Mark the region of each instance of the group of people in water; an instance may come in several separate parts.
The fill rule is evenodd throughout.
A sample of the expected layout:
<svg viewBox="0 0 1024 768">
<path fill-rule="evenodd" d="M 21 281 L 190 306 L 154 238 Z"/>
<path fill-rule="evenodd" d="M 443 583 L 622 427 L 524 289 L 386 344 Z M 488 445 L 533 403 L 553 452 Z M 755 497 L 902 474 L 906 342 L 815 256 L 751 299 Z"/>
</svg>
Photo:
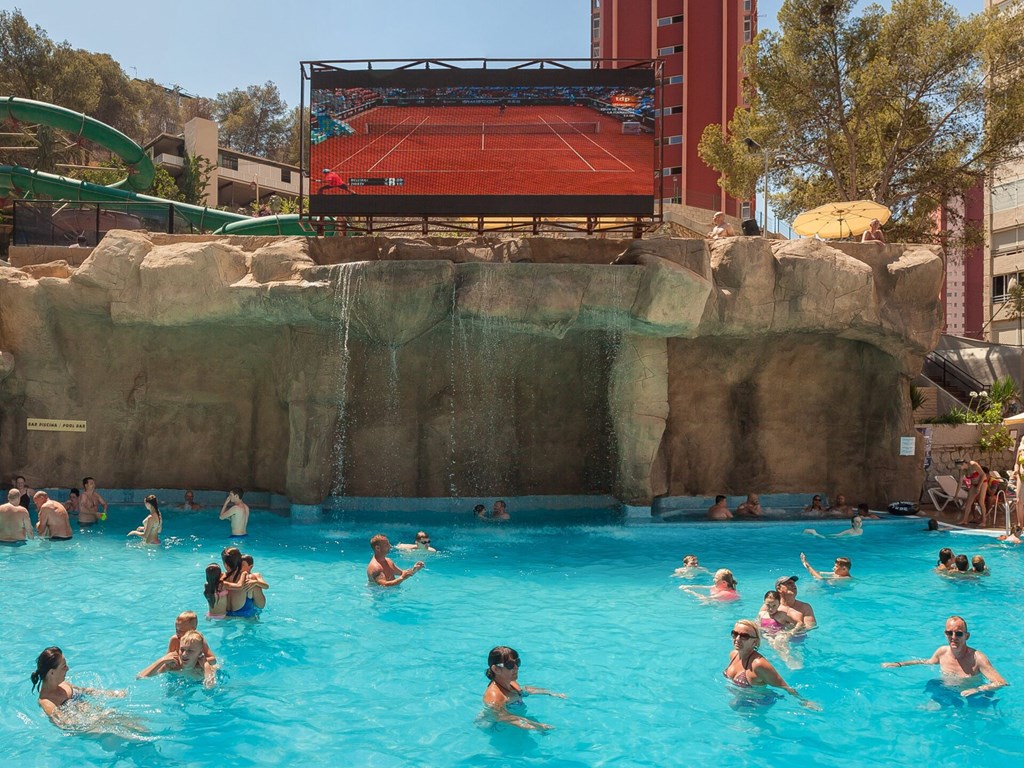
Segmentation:
<svg viewBox="0 0 1024 768">
<path fill-rule="evenodd" d="M 819 625 L 812 605 L 798 598 L 798 575 L 777 577 L 773 588 L 766 592 L 756 618 L 736 620 L 731 631 L 732 646 L 723 675 L 743 692 L 737 700 L 753 704 L 771 702 L 783 690 L 809 709 L 821 708 L 787 683 L 776 667 L 761 652 L 762 642 L 768 645 L 792 668 L 798 668 L 790 649 Z M 230 618 L 256 619 L 266 604 L 267 581 L 254 568 L 254 558 L 229 545 L 221 552 L 221 562 L 207 565 L 203 593 L 208 605 L 207 619 Z M 549 730 L 551 726 L 526 716 L 517 708 L 529 694 L 565 698 L 564 694 L 519 683 L 521 664 L 519 652 L 507 646 L 496 646 L 488 653 L 486 675 L 488 682 L 482 701 L 493 720 L 527 730 Z M 959 616 L 949 616 L 945 628 L 946 642 L 928 658 L 883 663 L 888 668 L 919 664 L 937 664 L 944 674 L 977 684 L 960 689 L 962 698 L 992 691 L 1007 684 L 984 654 L 968 645 L 967 621 Z M 209 688 L 217 684 L 218 660 L 198 626 L 198 615 L 187 610 L 178 616 L 165 654 L 137 673 L 140 679 L 169 673 L 200 681 Z M 60 648 L 52 645 L 40 653 L 31 677 L 41 709 L 56 723 L 61 725 L 66 712 L 83 697 L 124 697 L 125 692 L 71 686 L 67 678 L 68 662 Z M 397 586 L 425 568 L 424 559 L 403 570 L 388 555 L 393 550 L 425 555 L 437 552 L 427 531 L 417 532 L 413 543 L 392 545 L 381 533 L 370 538 L 372 556 L 366 568 L 368 583 L 386 588 Z M 725 602 L 739 600 L 738 581 L 728 568 L 715 571 L 708 586 L 684 584 L 680 589 L 703 600 Z M 232 520 L 232 538 L 246 537 L 249 507 L 243 507 L 241 489 L 232 489 L 221 510 L 221 519 Z M 158 543 L 163 521 L 155 495 L 144 499 L 147 515 L 140 526 L 128 534 L 148 543 Z M 848 557 L 836 557 L 831 571 L 819 572 L 802 552 L 799 559 L 810 577 L 816 580 L 850 580 L 852 564 Z M 957 557 L 947 548 L 940 551 L 938 571 L 951 575 L 967 572 L 965 555 Z M 689 581 L 708 573 L 692 553 L 672 575 Z M 143 730 L 139 724 L 114 713 L 108 721 L 132 730 Z M 52 525 L 44 519 L 49 499 L 41 499 L 39 528 Z M 987 573 L 983 559 L 975 556 L 972 573 Z M 21 501 L 21 488 L 11 490 L 10 504 Z M 86 493 L 94 493 L 95 486 L 86 484 Z M 40 505 L 40 491 L 33 496 Z"/>
<path fill-rule="evenodd" d="M 772 663 L 759 652 L 762 642 L 766 643 L 793 669 L 802 665 L 792 654 L 792 644 L 801 642 L 809 631 L 819 626 L 812 605 L 798 598 L 797 575 L 776 578 L 775 588 L 766 592 L 756 618 L 736 620 L 731 633 L 733 648 L 723 675 L 749 694 L 743 701 L 765 702 L 776 699 L 775 688 L 787 692 L 802 705 L 814 709 L 820 708 L 788 684 Z M 1008 684 L 985 655 L 967 644 L 970 635 L 965 618 L 956 615 L 948 617 L 944 630 L 947 642 L 926 659 L 883 663 L 885 668 L 922 664 L 938 664 L 943 674 L 967 683 L 977 680 L 979 685 L 960 687 L 959 696 L 965 698 L 992 691 Z M 713 573 L 710 586 L 682 585 L 680 589 L 703 600 L 732 602 L 740 599 L 734 574 L 723 567 Z M 940 550 L 937 571 L 948 576 L 988 574 L 988 569 L 982 556 L 974 556 L 969 569 L 967 555 L 955 556 L 950 548 Z M 800 553 L 801 563 L 814 580 L 851 580 L 852 561 L 844 556 L 836 557 L 831 571 L 821 573 L 811 565 L 805 554 Z M 672 576 L 692 579 L 710 572 L 701 566 L 696 555 L 687 554 Z"/>
</svg>

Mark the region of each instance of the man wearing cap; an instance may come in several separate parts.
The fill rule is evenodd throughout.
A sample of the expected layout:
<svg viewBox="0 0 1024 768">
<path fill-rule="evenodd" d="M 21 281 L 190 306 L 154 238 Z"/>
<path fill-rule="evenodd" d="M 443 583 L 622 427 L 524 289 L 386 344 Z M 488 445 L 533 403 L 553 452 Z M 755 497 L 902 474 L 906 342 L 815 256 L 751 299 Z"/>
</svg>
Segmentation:
<svg viewBox="0 0 1024 768">
<path fill-rule="evenodd" d="M 348 191 L 348 186 L 343 181 L 340 175 L 334 171 L 328 168 L 324 168 L 322 172 L 323 174 L 323 182 L 317 194 L 323 194 L 326 190 L 335 189 L 339 189 L 343 191 Z"/>
<path fill-rule="evenodd" d="M 794 576 L 780 577 L 775 581 L 775 587 L 780 596 L 781 608 L 786 611 L 802 614 L 804 629 L 816 628 L 817 624 L 813 609 L 808 603 L 796 599 L 798 577 Z"/>
</svg>

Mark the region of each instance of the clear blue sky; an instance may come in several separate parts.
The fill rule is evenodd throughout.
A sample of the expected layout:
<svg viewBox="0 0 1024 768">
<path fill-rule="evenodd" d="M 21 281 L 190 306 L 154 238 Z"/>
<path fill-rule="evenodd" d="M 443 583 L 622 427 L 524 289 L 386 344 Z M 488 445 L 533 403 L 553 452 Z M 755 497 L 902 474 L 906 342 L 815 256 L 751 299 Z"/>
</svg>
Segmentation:
<svg viewBox="0 0 1024 768">
<path fill-rule="evenodd" d="M 226 2 L 222 0 L 93 0 L 0 0 L 0 9 L 20 8 L 30 23 L 42 27 L 55 42 L 68 41 L 73 47 L 110 54 L 130 75 L 180 87 L 191 94 L 212 97 L 221 92 L 271 80 L 276 83 L 287 102 L 294 107 L 300 99 L 299 61 L 362 58 L 483 57 L 495 58 L 534 57 L 572 58 L 589 56 L 590 0 L 314 0 Z M 760 0 L 760 26 L 771 29 L 782 0 Z M 984 0 L 953 0 L 953 4 L 964 14 L 983 9 Z"/>
</svg>

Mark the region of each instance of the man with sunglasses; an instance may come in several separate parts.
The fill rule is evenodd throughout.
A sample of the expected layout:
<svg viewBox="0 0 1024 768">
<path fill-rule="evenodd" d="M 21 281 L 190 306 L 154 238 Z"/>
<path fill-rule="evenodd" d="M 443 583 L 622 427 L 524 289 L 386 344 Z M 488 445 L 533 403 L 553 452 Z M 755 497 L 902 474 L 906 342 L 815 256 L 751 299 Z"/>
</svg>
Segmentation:
<svg viewBox="0 0 1024 768">
<path fill-rule="evenodd" d="M 964 618 L 955 615 L 948 618 L 945 625 L 946 645 L 940 646 L 929 659 L 915 659 L 898 662 L 886 662 L 881 665 L 888 668 L 912 665 L 939 665 L 942 672 L 951 677 L 967 680 L 980 675 L 987 681 L 984 685 L 966 688 L 960 692 L 960 697 L 969 697 L 978 693 L 996 690 L 1008 684 L 992 665 L 984 653 L 967 645 L 970 635 Z"/>
</svg>

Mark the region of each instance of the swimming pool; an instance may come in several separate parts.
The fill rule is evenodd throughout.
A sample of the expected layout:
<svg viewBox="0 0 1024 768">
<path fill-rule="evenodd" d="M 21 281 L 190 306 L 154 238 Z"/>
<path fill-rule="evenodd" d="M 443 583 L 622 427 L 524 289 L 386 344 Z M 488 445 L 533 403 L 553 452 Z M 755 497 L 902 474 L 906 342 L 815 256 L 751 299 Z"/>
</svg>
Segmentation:
<svg viewBox="0 0 1024 768">
<path fill-rule="evenodd" d="M 200 620 L 200 628 L 224 665 L 215 690 L 166 678 L 135 681 L 134 674 L 163 653 L 179 610 L 204 612 L 203 569 L 227 543 L 227 530 L 210 507 L 197 513 L 166 512 L 163 547 L 146 549 L 123 538 L 144 516 L 138 507 L 112 507 L 110 520 L 72 541 L 0 550 L 5 612 L 0 691 L 6 716 L 0 723 L 5 766 L 42 765 L 58 759 L 68 765 L 228 765 L 477 766 L 719 765 L 741 759 L 749 765 L 895 765 L 955 759 L 971 766 L 1014 764 L 1024 754 L 1019 723 L 1024 721 L 1018 599 L 1024 589 L 1023 552 L 975 537 L 925 532 L 921 519 L 867 521 L 860 539 L 818 539 L 802 533 L 807 523 L 666 524 L 648 523 L 522 527 L 469 522 L 427 529 L 442 552 L 428 557 L 426 569 L 395 590 L 379 591 L 364 584 L 370 535 L 381 531 L 396 541 L 410 541 L 419 525 L 391 521 L 382 526 L 342 520 L 303 525 L 255 510 L 245 546 L 271 585 L 268 610 L 260 622 Z M 769 707 L 733 709 L 734 693 L 721 675 L 731 647 L 729 632 L 736 618 L 753 617 L 776 576 L 800 574 L 800 597 L 814 604 L 821 626 L 801 647 L 803 669 L 790 669 L 768 648 L 765 652 L 790 683 L 824 710 L 806 711 L 788 697 Z M 37 653 L 52 643 L 64 648 L 73 684 L 128 689 L 128 697 L 111 705 L 146 721 L 152 740 L 136 743 L 114 735 L 69 735 L 52 726 L 39 710 L 29 680 Z M 935 701 L 926 688 L 937 668 L 880 669 L 882 660 L 928 657 L 943 641 L 943 620 L 953 612 L 968 618 L 972 641 L 1011 683 L 986 707 L 966 707 L 955 697 Z M 532 696 L 526 713 L 556 728 L 545 735 L 479 722 L 487 651 L 499 643 L 513 646 L 522 657 L 521 682 L 568 693 L 568 700 Z M 690 551 L 708 568 L 731 567 L 739 582 L 740 602 L 707 606 L 681 591 L 671 572 Z M 942 546 L 986 557 L 993 575 L 970 583 L 945 580 L 930 571 Z M 852 558 L 855 583 L 834 587 L 813 583 L 799 564 L 800 551 L 821 571 L 840 553 Z M 815 523 L 822 534 L 846 528 L 843 522 Z M 395 552 L 399 564 L 414 560 Z"/>
</svg>

